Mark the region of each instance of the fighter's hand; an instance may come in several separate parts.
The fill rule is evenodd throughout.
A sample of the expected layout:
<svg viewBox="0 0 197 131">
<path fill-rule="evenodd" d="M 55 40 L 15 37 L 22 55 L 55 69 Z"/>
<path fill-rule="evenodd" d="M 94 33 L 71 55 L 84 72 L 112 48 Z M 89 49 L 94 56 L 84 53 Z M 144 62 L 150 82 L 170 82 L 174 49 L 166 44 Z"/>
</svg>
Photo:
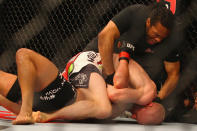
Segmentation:
<svg viewBox="0 0 197 131">
<path fill-rule="evenodd" d="M 119 89 L 122 88 L 126 88 L 128 87 L 129 75 L 128 62 L 125 60 L 120 60 L 120 62 L 115 74 L 113 79 L 114 85 L 114 87 Z"/>
<path fill-rule="evenodd" d="M 129 60 L 132 56 L 134 52 L 135 48 L 135 46 L 129 42 L 125 41 L 120 42 L 120 40 L 118 44 L 120 51 L 119 56 L 119 60 L 122 60 L 123 59 L 128 61 L 129 63 Z"/>
</svg>

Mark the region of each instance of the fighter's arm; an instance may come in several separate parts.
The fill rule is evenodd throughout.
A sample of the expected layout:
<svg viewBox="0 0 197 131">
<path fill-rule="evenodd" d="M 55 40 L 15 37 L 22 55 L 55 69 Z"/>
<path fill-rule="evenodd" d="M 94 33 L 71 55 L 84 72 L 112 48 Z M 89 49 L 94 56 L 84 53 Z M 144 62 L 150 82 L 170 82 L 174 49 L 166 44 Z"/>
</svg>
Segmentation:
<svg viewBox="0 0 197 131">
<path fill-rule="evenodd" d="M 156 86 L 152 80 L 150 79 L 148 75 L 138 63 L 131 59 L 128 66 L 129 70 L 129 78 L 128 76 L 129 82 L 129 86 L 125 88 L 114 88 L 115 86 L 107 89 L 108 91 L 108 95 L 111 101 L 115 103 L 136 103 L 142 105 L 147 104 L 153 100 L 156 95 Z M 116 74 L 115 75 L 118 73 L 122 74 L 122 71 L 120 71 L 116 70 Z M 126 68 L 119 68 L 124 70 Z M 124 61 L 120 61 L 121 64 Z M 126 63 L 127 62 L 123 63 L 126 64 Z"/>
<path fill-rule="evenodd" d="M 109 87 L 107 88 L 108 96 L 111 102 L 117 104 L 135 104 L 144 105 L 148 104 L 153 100 L 156 95 L 156 90 L 154 88 L 150 87 L 147 86 L 147 87 L 135 89 L 136 88 L 126 88 L 118 89 L 113 87 Z"/>
<path fill-rule="evenodd" d="M 110 75 L 114 73 L 115 72 L 112 59 L 113 57 L 114 40 L 118 38 L 120 35 L 120 33 L 116 25 L 113 21 L 109 21 L 109 22 L 101 32 L 99 33 L 98 38 L 98 46 L 99 52 L 101 56 L 104 73 L 107 75 Z"/>
<path fill-rule="evenodd" d="M 137 103 L 140 97 L 142 97 L 143 93 L 143 90 L 142 89 L 126 88 L 119 89 L 115 88 L 112 86 L 108 86 L 107 90 L 108 96 L 110 100 L 113 103 L 119 104 L 122 103 L 128 104 L 129 103 Z"/>
<path fill-rule="evenodd" d="M 120 42 L 120 46 L 119 61 L 118 67 L 117 67 L 115 75 L 113 80 L 114 82 L 114 87 L 117 88 L 126 88 L 128 87 L 129 75 L 129 69 L 128 64 L 129 66 L 130 58 L 132 57 L 135 47 L 131 43 L 124 41 L 122 42 Z"/>
<path fill-rule="evenodd" d="M 159 98 L 162 99 L 166 98 L 175 88 L 179 78 L 180 68 L 180 63 L 179 61 L 175 62 L 170 62 L 164 61 L 165 71 L 166 69 L 167 74 L 167 78 L 165 82 L 158 95 Z"/>
<path fill-rule="evenodd" d="M 134 102 L 135 104 L 142 95 L 142 92 L 138 91 L 140 90 L 129 88 L 125 88 L 119 89 L 112 87 L 114 86 L 109 85 L 108 84 L 107 89 L 108 96 L 112 104 L 112 113 L 110 117 L 109 118 L 109 119 L 113 119 L 119 116 L 120 116 L 120 114 L 126 110 L 130 109 L 130 108 L 133 104 Z"/>
<path fill-rule="evenodd" d="M 127 60 L 122 59 L 124 60 L 120 60 L 118 66 L 116 70 L 116 72 L 113 79 L 114 87 L 115 88 L 119 89 L 124 88 L 128 88 L 129 74 L 128 64 L 129 64 L 127 61 Z"/>
</svg>

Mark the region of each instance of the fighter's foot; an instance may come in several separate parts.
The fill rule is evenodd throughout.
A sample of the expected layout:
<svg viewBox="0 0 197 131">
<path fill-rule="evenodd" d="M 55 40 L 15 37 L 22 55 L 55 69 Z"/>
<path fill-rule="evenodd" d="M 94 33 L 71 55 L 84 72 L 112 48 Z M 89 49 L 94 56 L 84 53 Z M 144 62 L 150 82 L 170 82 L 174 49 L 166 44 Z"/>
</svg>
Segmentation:
<svg viewBox="0 0 197 131">
<path fill-rule="evenodd" d="M 51 120 L 49 119 L 48 114 L 38 111 L 37 112 L 33 112 L 33 117 L 35 122 L 40 123 L 45 123 Z"/>
<path fill-rule="evenodd" d="M 32 116 L 33 115 L 27 114 L 25 115 L 21 114 L 20 116 L 20 114 L 15 118 L 17 119 L 13 120 L 12 124 L 15 125 L 23 125 L 30 124 L 34 124 L 35 122 Z"/>
</svg>

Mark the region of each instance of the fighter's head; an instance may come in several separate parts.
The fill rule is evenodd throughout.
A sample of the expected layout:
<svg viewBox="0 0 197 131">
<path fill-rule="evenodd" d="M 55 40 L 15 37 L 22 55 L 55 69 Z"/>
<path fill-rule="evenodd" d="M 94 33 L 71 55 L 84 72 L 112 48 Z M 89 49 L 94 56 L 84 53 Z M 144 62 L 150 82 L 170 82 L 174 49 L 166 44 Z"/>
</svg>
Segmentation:
<svg viewBox="0 0 197 131">
<path fill-rule="evenodd" d="M 173 26 L 174 20 L 174 16 L 172 12 L 168 9 L 166 7 L 164 4 L 158 3 L 160 4 L 156 4 L 152 9 L 152 10 L 149 15 L 146 21 L 146 28 L 147 38 L 147 42 L 152 45 L 160 42 L 165 38 L 167 37 L 169 33 Z"/>
<path fill-rule="evenodd" d="M 164 107 L 161 104 L 153 102 L 148 105 L 144 106 L 140 106 L 136 105 L 133 107 L 132 114 L 132 118 L 136 119 L 139 124 L 148 125 L 154 125 L 161 124 L 163 122 L 165 115 L 165 111 Z"/>
</svg>

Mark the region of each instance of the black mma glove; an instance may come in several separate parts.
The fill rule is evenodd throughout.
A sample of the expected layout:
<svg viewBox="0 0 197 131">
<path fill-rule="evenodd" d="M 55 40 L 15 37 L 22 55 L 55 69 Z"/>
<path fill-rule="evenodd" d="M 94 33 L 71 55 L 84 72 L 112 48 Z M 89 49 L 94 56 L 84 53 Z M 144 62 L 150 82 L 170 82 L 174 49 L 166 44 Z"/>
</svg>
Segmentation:
<svg viewBox="0 0 197 131">
<path fill-rule="evenodd" d="M 129 63 L 129 60 L 133 53 L 135 48 L 131 43 L 124 41 L 122 41 L 120 46 L 119 61 L 123 59 L 128 61 Z"/>
<path fill-rule="evenodd" d="M 113 78 L 115 73 L 112 74 L 107 76 L 105 80 L 106 83 L 109 84 L 113 85 Z"/>
<path fill-rule="evenodd" d="M 156 97 L 153 101 L 153 102 L 160 103 L 163 101 L 159 98 L 161 97 Z"/>
</svg>

